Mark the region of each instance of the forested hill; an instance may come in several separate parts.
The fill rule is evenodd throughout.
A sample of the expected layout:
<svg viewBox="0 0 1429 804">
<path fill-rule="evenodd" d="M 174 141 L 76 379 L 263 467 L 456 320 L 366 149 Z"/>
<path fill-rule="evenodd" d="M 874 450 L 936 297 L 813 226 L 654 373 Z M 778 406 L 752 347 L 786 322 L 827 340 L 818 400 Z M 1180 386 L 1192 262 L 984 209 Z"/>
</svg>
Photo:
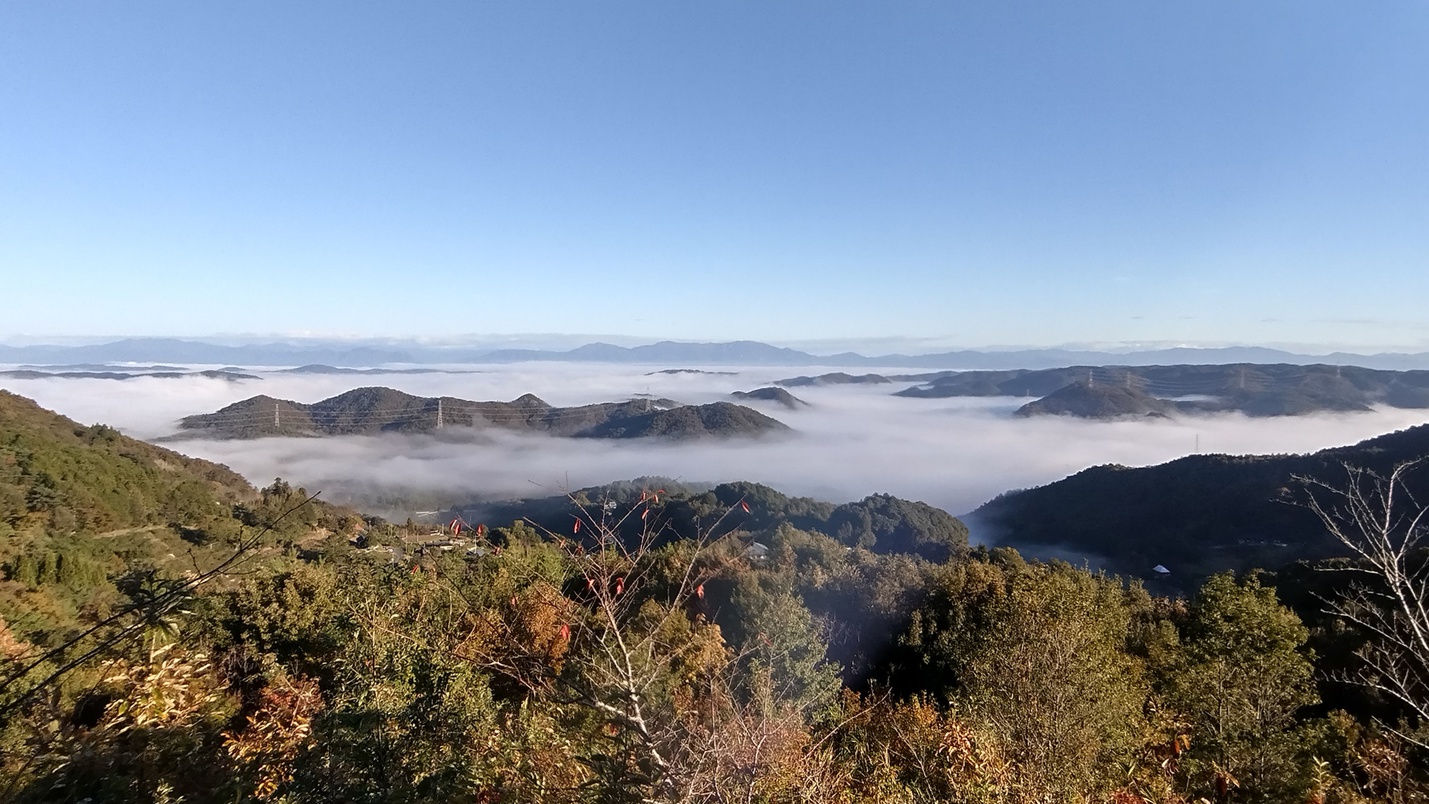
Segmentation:
<svg viewBox="0 0 1429 804">
<path fill-rule="evenodd" d="M 355 532 L 364 521 L 355 513 L 317 502 L 299 505 L 307 494 L 280 482 L 260 492 L 229 468 L 126 437 L 106 425 L 85 426 L 42 408 L 29 399 L 0 390 L 0 579 L 0 618 L 15 636 L 44 647 L 115 609 L 150 585 L 204 571 L 231 556 L 239 539 L 275 523 L 283 513 L 296 508 L 270 532 L 272 540 L 264 549 L 278 552 L 319 530 L 332 533 Z"/>
<path fill-rule="evenodd" d="M 1292 503 L 1298 488 L 1295 476 L 1313 477 L 1335 485 L 1346 480 L 1345 464 L 1385 473 L 1399 462 L 1429 455 L 1429 425 L 1423 425 L 1346 446 L 1306 455 L 1247 456 L 1195 455 L 1152 467 L 1097 466 L 1040 488 L 1008 492 L 970 514 L 976 532 L 985 539 L 1036 553 L 1039 547 L 1085 555 L 1112 570 L 1140 577 L 1151 576 L 1151 568 L 1161 563 L 1191 589 L 1198 578 L 1219 570 L 1281 566 L 1299 559 L 1337 555 L 1339 547 L 1310 512 Z M 1411 476 L 1412 488 L 1429 492 L 1429 470 Z"/>
<path fill-rule="evenodd" d="M 1253 416 L 1295 415 L 1323 411 L 1361 411 L 1377 405 L 1405 408 L 1429 408 L 1429 371 L 1391 371 L 1348 366 L 1239 363 L 1218 365 L 1122 366 L 1078 366 L 1041 370 L 950 372 L 911 378 L 921 383 L 898 392 L 898 396 L 924 398 L 975 396 L 1026 396 L 1051 398 L 1058 391 L 1078 384 L 1089 389 L 1122 388 L 1140 402 L 1129 407 L 1147 409 L 1150 399 L 1177 400 L 1175 408 L 1159 412 L 1208 412 L 1237 411 Z M 1052 413 L 1101 417 L 1101 405 L 1063 406 L 1044 398 L 1041 405 L 1030 405 L 1023 411 L 1029 415 Z"/>
<path fill-rule="evenodd" d="M 1176 405 L 1149 395 L 1135 388 L 1116 385 L 1093 386 L 1083 382 L 1076 382 L 1018 409 L 1015 415 L 1027 417 L 1043 415 L 1068 415 L 1083 418 L 1106 419 L 1128 417 L 1168 417 L 1178 412 Z"/>
<path fill-rule="evenodd" d="M 796 410 L 803 407 L 808 407 L 809 403 L 795 396 L 783 388 L 769 386 L 771 387 L 762 387 L 749 392 L 739 391 L 732 392 L 731 396 L 736 399 L 773 402 L 791 410 Z"/>
<path fill-rule="evenodd" d="M 793 528 L 828 538 L 847 548 L 865 549 L 881 555 L 917 556 L 937 563 L 967 553 L 969 531 L 963 522 L 939 508 L 885 494 L 873 494 L 860 501 L 837 504 L 811 498 L 789 496 L 765 485 L 744 481 L 725 483 L 709 488 L 663 478 L 643 478 L 638 480 L 582 489 L 571 494 L 497 503 L 475 503 L 450 509 L 445 516 L 473 523 L 523 521 L 549 532 L 564 532 L 570 522 L 594 511 L 602 513 L 605 520 L 622 522 L 613 528 L 626 538 L 636 539 L 645 521 L 622 515 L 644 504 L 650 491 L 657 488 L 662 512 L 674 533 L 692 533 L 715 522 L 746 534 L 751 542 L 769 545 L 779 543 L 783 529 Z"/>
<path fill-rule="evenodd" d="M 563 436 L 602 438 L 630 438 L 656 435 L 672 438 L 711 436 L 744 436 L 789 430 L 784 424 L 751 409 L 727 403 L 685 407 L 670 400 L 642 398 L 574 407 L 554 407 L 530 393 L 509 402 L 477 402 L 451 397 L 419 397 L 385 387 L 364 387 L 307 405 L 260 395 L 232 404 L 213 413 L 184 417 L 180 426 L 191 433 L 226 438 L 256 438 L 270 436 L 306 436 L 433 432 L 444 427 L 454 432 L 490 427 Z"/>
<path fill-rule="evenodd" d="M 211 519 L 216 502 L 227 503 L 252 499 L 258 495 L 245 479 L 225 467 L 126 437 L 106 425 L 84 426 L 45 409 L 26 398 L 0 390 L 0 534 L 101 531 L 175 521 Z"/>
<path fill-rule="evenodd" d="M 619 415 L 575 433 L 577 437 L 600 438 L 628 438 L 661 437 L 676 439 L 746 435 L 790 431 L 786 425 L 750 408 L 726 402 L 715 402 L 704 405 L 689 405 L 666 409 L 657 409 L 630 415 Z"/>
</svg>

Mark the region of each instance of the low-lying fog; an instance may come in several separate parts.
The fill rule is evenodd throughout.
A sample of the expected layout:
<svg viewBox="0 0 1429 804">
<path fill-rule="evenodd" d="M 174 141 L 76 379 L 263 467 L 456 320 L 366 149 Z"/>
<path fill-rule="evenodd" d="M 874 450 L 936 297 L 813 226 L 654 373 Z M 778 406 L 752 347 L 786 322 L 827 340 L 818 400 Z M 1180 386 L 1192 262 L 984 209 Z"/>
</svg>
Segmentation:
<svg viewBox="0 0 1429 804">
<path fill-rule="evenodd" d="M 1386 409 L 1369 413 L 1250 419 L 1239 415 L 1106 423 L 1057 418 L 1021 419 L 1010 415 L 1024 400 L 1011 398 L 923 400 L 890 396 L 909 384 L 790 388 L 813 406 L 792 412 L 772 403 L 747 403 L 795 428 L 796 436 L 759 441 L 600 441 L 513 434 L 460 442 L 426 437 L 394 436 L 227 441 L 187 440 L 166 444 L 182 452 L 225 463 L 261 486 L 279 476 L 336 500 L 383 489 L 430 492 L 450 502 L 495 497 L 544 495 L 641 475 L 669 476 L 689 481 L 752 480 L 790 493 L 846 502 L 878 491 L 927 502 L 964 514 L 1002 491 L 1044 484 L 1098 463 L 1147 465 L 1195 452 L 1262 453 L 1305 452 L 1348 443 L 1427 421 L 1425 411 Z M 84 423 L 106 422 L 136 437 L 151 439 L 175 433 L 180 416 L 207 412 L 257 394 L 311 403 L 362 385 L 383 385 L 423 396 L 446 395 L 475 400 L 509 400 L 529 391 L 558 406 L 617 400 L 644 393 L 693 404 L 727 398 L 732 390 L 752 390 L 789 375 L 823 373 L 821 368 L 726 369 L 736 374 L 646 374 L 657 367 L 535 363 L 463 367 L 480 373 L 347 376 L 265 373 L 264 379 L 235 382 L 205 378 L 108 380 L 50 379 L 0 379 L 1 386 Z"/>
</svg>

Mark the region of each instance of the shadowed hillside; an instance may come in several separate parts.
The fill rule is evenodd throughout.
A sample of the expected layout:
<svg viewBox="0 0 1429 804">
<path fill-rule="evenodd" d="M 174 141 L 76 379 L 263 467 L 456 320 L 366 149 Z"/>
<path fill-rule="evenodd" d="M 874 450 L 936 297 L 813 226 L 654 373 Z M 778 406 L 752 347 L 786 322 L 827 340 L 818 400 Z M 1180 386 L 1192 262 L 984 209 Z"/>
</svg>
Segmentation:
<svg viewBox="0 0 1429 804">
<path fill-rule="evenodd" d="M 1153 467 L 1131 468 L 1113 465 L 1093 467 L 1046 486 L 1007 493 L 980 507 L 970 518 L 991 541 L 1037 552 L 1041 546 L 1104 560 L 1109 569 L 1145 578 L 1157 563 L 1167 566 L 1186 583 L 1216 570 L 1282 566 L 1296 560 L 1339 555 L 1341 549 L 1308 511 L 1293 504 L 1294 476 L 1315 477 L 1334 484 L 1343 480 L 1345 463 L 1385 472 L 1398 462 L 1429 455 L 1429 425 L 1423 425 L 1346 446 L 1304 455 L 1245 456 L 1193 455 Z M 1414 477 L 1421 491 L 1429 491 L 1429 471 Z"/>
<path fill-rule="evenodd" d="M 942 398 L 968 396 L 1035 396 L 1044 398 L 1026 406 L 1024 415 L 1058 414 L 1097 418 L 1158 412 L 1167 414 L 1236 411 L 1252 416 L 1300 415 L 1309 413 L 1365 411 L 1376 405 L 1409 408 L 1429 408 L 1429 372 L 1376 370 L 1350 366 L 1271 364 L 1230 364 L 1226 365 L 1120 366 L 1076 366 L 1049 370 L 971 371 L 906 378 L 920 383 L 895 394 L 913 398 Z M 1093 404 L 1085 391 L 1067 390 L 1068 399 L 1053 396 L 1078 385 L 1097 390 L 1100 401 Z M 1131 393 L 1117 394 L 1111 388 L 1120 388 Z"/>
</svg>

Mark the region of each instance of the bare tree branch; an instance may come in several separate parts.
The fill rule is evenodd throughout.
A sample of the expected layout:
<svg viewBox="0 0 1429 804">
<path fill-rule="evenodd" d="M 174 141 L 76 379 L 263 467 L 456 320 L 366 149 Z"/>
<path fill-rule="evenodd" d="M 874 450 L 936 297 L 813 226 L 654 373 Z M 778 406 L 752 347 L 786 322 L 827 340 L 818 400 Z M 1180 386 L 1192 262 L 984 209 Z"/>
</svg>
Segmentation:
<svg viewBox="0 0 1429 804">
<path fill-rule="evenodd" d="M 1298 503 L 1316 515 L 1326 530 L 1351 552 L 1359 565 L 1348 568 L 1368 576 L 1365 582 L 1356 582 L 1333 600 L 1326 601 L 1326 612 L 1360 629 L 1369 639 L 1359 653 L 1361 668 L 1338 679 L 1373 690 L 1403 704 L 1421 726 L 1429 723 L 1429 562 L 1424 545 L 1429 525 L 1429 507 L 1417 502 L 1407 483 L 1408 476 L 1429 458 L 1421 458 L 1396 464 L 1387 476 L 1362 467 L 1345 465 L 1346 479 L 1340 486 L 1316 478 L 1296 477 L 1304 493 Z M 1410 743 L 1429 750 L 1429 742 L 1386 724 L 1386 728 Z"/>
</svg>

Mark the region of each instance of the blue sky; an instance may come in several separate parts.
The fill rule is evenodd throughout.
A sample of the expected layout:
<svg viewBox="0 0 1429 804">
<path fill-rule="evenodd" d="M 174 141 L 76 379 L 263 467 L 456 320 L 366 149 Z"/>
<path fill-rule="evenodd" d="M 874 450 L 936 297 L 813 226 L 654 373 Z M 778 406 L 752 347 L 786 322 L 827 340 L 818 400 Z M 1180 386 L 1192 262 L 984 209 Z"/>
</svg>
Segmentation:
<svg viewBox="0 0 1429 804">
<path fill-rule="evenodd" d="M 614 333 L 638 338 L 757 339 L 780 343 L 908 337 L 948 346 L 1132 343 L 1256 343 L 1429 350 L 1429 5 L 1417 2 L 739 3 L 221 3 L 0 3 L 0 337 L 252 333 L 449 338 L 467 333 Z"/>
</svg>

